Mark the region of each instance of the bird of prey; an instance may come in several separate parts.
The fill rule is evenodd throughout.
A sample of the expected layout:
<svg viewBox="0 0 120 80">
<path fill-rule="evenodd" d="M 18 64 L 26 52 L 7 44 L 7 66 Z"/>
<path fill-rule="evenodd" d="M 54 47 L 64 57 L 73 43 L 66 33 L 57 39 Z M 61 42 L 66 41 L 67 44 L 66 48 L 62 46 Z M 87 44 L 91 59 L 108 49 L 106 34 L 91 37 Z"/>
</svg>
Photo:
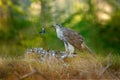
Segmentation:
<svg viewBox="0 0 120 80">
<path fill-rule="evenodd" d="M 77 32 L 73 30 L 68 28 L 64 28 L 62 25 L 58 24 L 54 24 L 53 26 L 55 27 L 57 35 L 58 38 L 64 42 L 66 52 L 70 53 L 68 54 L 73 54 L 75 49 L 76 48 L 81 51 L 85 50 L 89 52 L 89 53 L 93 53 L 92 52 L 85 43 L 83 37 L 79 34 L 81 33 L 77 33 Z"/>
</svg>

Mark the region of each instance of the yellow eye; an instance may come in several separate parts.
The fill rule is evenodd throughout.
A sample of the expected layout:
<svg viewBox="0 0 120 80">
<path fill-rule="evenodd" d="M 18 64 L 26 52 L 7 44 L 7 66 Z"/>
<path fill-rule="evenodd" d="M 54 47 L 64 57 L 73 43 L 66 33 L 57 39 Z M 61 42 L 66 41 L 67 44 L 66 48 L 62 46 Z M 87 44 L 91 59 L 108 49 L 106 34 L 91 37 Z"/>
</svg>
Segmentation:
<svg viewBox="0 0 120 80">
<path fill-rule="evenodd" d="M 60 24 L 56 24 L 56 25 L 61 26 Z"/>
<path fill-rule="evenodd" d="M 58 25 L 59 27 L 59 24 L 55 24 Z"/>
</svg>

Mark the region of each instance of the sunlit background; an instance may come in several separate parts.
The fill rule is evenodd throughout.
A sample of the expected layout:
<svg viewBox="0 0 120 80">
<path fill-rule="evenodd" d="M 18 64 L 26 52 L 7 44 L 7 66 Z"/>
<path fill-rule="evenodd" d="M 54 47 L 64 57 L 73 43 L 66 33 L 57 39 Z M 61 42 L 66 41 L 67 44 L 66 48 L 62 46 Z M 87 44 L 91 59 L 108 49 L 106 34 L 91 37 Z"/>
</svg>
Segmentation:
<svg viewBox="0 0 120 80">
<path fill-rule="evenodd" d="M 62 42 L 57 38 L 56 33 L 54 29 L 50 27 L 53 23 L 60 23 L 66 27 L 70 28 L 80 33 L 83 35 L 86 43 L 95 53 L 99 54 L 112 52 L 114 54 L 119 54 L 120 52 L 120 5 L 120 1 L 118 0 L 0 0 L 0 55 L 3 56 L 18 56 L 23 55 L 27 48 L 29 48 L 42 47 L 46 49 L 63 50 L 64 50 L 64 46 Z M 44 34 L 39 34 L 42 28 L 46 28 L 46 33 Z"/>
</svg>

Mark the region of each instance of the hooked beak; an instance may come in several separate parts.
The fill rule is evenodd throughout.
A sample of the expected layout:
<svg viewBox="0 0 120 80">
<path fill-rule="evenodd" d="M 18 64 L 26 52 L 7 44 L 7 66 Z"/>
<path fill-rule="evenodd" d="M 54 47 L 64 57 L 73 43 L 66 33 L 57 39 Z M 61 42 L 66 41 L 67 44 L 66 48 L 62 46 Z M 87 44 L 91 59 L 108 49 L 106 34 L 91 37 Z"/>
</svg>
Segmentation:
<svg viewBox="0 0 120 80">
<path fill-rule="evenodd" d="M 54 25 L 51 25 L 51 28 L 55 28 L 56 24 L 52 24 Z"/>
</svg>

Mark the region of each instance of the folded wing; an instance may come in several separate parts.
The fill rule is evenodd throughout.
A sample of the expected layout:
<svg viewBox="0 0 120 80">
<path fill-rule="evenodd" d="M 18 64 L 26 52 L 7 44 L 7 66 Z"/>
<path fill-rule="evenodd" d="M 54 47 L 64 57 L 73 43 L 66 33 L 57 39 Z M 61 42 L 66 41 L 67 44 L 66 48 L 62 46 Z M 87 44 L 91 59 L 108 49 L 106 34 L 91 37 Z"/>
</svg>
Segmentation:
<svg viewBox="0 0 120 80">
<path fill-rule="evenodd" d="M 68 42 L 76 48 L 80 50 L 82 50 L 82 46 L 81 45 L 83 42 L 84 41 L 82 36 L 78 33 L 70 29 L 64 28 L 63 30 L 63 34 L 67 42 Z"/>
</svg>

